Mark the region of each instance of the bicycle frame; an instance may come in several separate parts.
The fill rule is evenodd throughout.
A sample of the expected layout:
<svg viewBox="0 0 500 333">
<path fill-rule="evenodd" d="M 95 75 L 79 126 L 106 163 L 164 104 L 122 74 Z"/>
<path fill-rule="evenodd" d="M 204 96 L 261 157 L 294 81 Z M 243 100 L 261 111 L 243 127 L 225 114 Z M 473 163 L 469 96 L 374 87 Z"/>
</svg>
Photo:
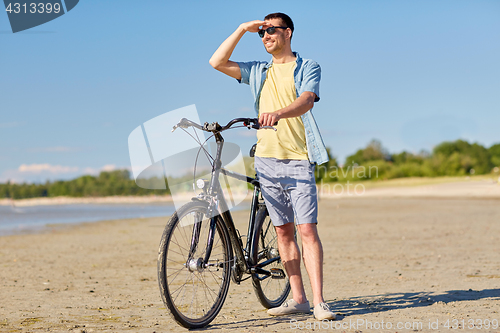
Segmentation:
<svg viewBox="0 0 500 333">
<path fill-rule="evenodd" d="M 255 233 L 255 222 L 256 214 L 259 208 L 260 184 L 257 178 L 250 177 L 221 168 L 221 155 L 224 144 L 224 140 L 221 134 L 218 132 L 214 134 L 217 145 L 217 150 L 212 169 L 211 178 L 207 192 L 207 198 L 216 198 L 216 201 L 212 200 L 208 200 L 209 203 L 208 214 L 212 215 L 215 205 L 218 204 L 218 212 L 224 223 L 227 228 L 232 246 L 236 259 L 233 268 L 237 270 L 233 275 L 235 282 L 239 283 L 243 274 L 261 274 L 266 276 L 260 280 L 270 277 L 272 273 L 262 268 L 280 259 L 279 256 L 256 265 L 245 254 L 252 253 L 254 241 L 254 237 L 258 237 Z M 244 248 L 237 228 L 236 228 L 219 181 L 220 172 L 222 174 L 254 185 L 246 243 Z M 215 220 L 216 216 L 211 218 L 205 258 L 203 264 L 207 265 L 211 253 L 216 225 Z M 193 230 L 190 253 L 188 260 L 192 259 L 192 255 L 196 250 L 199 237 L 200 222 L 193 224 Z"/>
</svg>

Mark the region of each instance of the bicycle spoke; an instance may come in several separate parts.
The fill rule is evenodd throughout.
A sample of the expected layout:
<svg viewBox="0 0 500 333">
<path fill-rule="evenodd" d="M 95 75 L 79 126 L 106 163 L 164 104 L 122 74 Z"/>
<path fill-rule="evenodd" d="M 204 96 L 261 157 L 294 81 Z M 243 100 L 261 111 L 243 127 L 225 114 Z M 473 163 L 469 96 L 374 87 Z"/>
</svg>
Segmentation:
<svg viewBox="0 0 500 333">
<path fill-rule="evenodd" d="M 200 277 L 200 278 L 205 285 L 207 285 L 203 276 L 202 274 Z M 209 294 L 212 298 L 213 301 L 215 301 L 214 297 L 209 293 Z M 205 290 L 205 296 L 206 294 L 206 288 Z M 216 295 L 214 291 L 212 292 Z M 204 298 L 207 299 L 207 298 L 208 297 Z M 211 290 L 210 288 L 209 291 Z"/>
<path fill-rule="evenodd" d="M 207 303 L 208 298 L 206 289 L 203 290 L 203 291 L 205 295 L 204 299 L 206 304 L 206 301 Z"/>
<path fill-rule="evenodd" d="M 217 293 L 214 293 L 216 292 L 211 289 L 213 288 L 210 288 L 207 284 L 200 280 L 200 279 L 197 275 L 196 277 L 198 280 L 199 281 L 205 285 L 209 291 L 210 291 L 215 295 L 217 295 Z"/>
<path fill-rule="evenodd" d="M 192 299 L 190 305 L 191 303 L 191 307 L 189 308 L 192 308 L 193 300 L 195 303 L 197 299 L 196 297 L 196 293 L 198 285 L 196 283 L 196 287 L 195 288 L 194 280 L 193 278 L 193 288 L 194 290 Z M 193 276 L 196 276 L 196 274 L 193 274 Z"/>
<path fill-rule="evenodd" d="M 262 263 L 273 258 L 274 261 L 266 265 L 266 269 L 276 268 L 285 271 L 284 267 L 280 259 L 276 255 L 275 251 L 278 250 L 277 245 L 277 236 L 275 228 L 265 210 L 261 210 L 258 214 L 256 224 L 257 225 L 256 232 L 257 233 L 255 241 L 257 245 L 252 254 L 256 263 Z M 285 279 L 273 279 L 272 277 L 263 275 L 256 275 L 253 280 L 253 285 L 260 302 L 267 308 L 279 306 L 286 298 L 290 290 L 289 279 L 285 275 Z"/>
<path fill-rule="evenodd" d="M 183 256 L 183 254 L 179 252 L 175 251 L 171 249 L 169 251 L 172 253 L 179 254 L 177 255 Z M 171 261 L 175 261 L 173 259 L 167 258 Z"/>
<path fill-rule="evenodd" d="M 183 300 L 186 292 L 186 288 L 183 287 L 185 287 L 187 283 L 184 284 L 175 291 L 172 293 L 170 294 L 173 296 L 177 290 L 182 289 L 183 293 L 182 294 L 181 301 Z M 181 293 L 179 293 L 174 300 L 174 302 L 176 304 L 175 302 L 177 299 L 181 294 Z M 179 305 L 184 303 L 180 302 L 179 301 Z M 177 305 L 175 306 L 178 307 Z M 188 282 L 187 280 L 186 282 Z"/>
<path fill-rule="evenodd" d="M 179 275 L 182 271 L 186 269 L 184 266 L 183 268 L 181 268 L 166 276 L 167 278 L 175 274 L 177 275 L 175 276 Z M 170 282 L 173 282 L 173 280 L 170 280 Z"/>
<path fill-rule="evenodd" d="M 180 292 L 181 289 L 185 287 L 188 282 L 186 279 L 185 283 L 178 287 L 175 291 L 171 292 L 171 295 L 173 295 L 177 293 L 178 290 Z M 180 294 L 177 296 L 178 297 Z M 177 298 L 174 300 L 175 301 Z"/>
<path fill-rule="evenodd" d="M 184 238 L 184 242 L 188 247 L 190 250 L 191 246 L 191 241 L 193 236 L 193 232 L 194 226 L 196 222 L 196 218 L 192 215 L 194 215 L 193 213 L 185 216 L 185 217 L 187 221 L 182 221 L 180 222 L 180 226 L 183 238 Z M 189 250 L 188 253 L 186 254 L 189 254 Z M 184 224 L 184 226 L 181 225 Z"/>
<path fill-rule="evenodd" d="M 182 253 L 183 251 L 181 250 L 185 250 L 188 254 L 188 250 L 183 248 L 183 246 L 182 248 L 177 240 L 176 234 L 174 234 L 175 241 L 174 244 L 178 246 L 176 247 L 179 247 L 179 251 Z M 181 254 L 181 256 L 185 256 L 183 255 Z M 187 259 L 186 257 L 185 259 Z"/>
<path fill-rule="evenodd" d="M 222 280 L 223 279 L 222 276 L 217 276 L 214 272 L 210 271 L 208 271 L 211 275 L 211 276 L 214 280 L 216 283 L 220 283 L 221 282 L 216 279 Z"/>
<path fill-rule="evenodd" d="M 266 237 L 267 233 L 268 232 L 270 227 L 271 227 L 271 223 L 270 222 L 267 226 L 266 230 L 262 232 L 264 238 Z"/>
</svg>

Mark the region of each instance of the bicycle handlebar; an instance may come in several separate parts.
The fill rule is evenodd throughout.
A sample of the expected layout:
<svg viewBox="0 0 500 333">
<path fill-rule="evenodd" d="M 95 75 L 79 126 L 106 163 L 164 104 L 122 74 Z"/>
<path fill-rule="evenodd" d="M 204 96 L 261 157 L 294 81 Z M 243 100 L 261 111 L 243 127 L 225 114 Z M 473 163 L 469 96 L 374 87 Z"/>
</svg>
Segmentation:
<svg viewBox="0 0 500 333">
<path fill-rule="evenodd" d="M 194 127 L 201 130 L 214 133 L 217 132 L 221 132 L 231 128 L 235 123 L 241 123 L 248 128 L 259 129 L 263 129 L 268 128 L 272 129 L 276 131 L 277 129 L 272 126 L 260 126 L 257 118 L 236 118 L 230 121 L 224 126 L 222 126 L 216 122 L 210 124 L 206 121 L 203 126 L 202 126 L 189 120 L 183 117 L 178 124 L 173 127 L 172 132 L 173 132 L 179 127 L 183 128 Z M 277 125 L 277 121 L 276 123 L 273 125 Z"/>
</svg>

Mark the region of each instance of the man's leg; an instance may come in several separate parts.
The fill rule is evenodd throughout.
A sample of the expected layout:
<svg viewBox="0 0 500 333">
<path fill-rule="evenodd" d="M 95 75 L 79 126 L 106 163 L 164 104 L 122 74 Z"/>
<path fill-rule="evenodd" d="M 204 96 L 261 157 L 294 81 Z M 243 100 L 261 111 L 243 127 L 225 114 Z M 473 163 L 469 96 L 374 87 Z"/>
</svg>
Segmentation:
<svg viewBox="0 0 500 333">
<path fill-rule="evenodd" d="M 276 227 L 277 237 L 278 235 L 278 246 L 281 259 L 283 263 L 290 282 L 293 298 L 299 304 L 305 303 L 307 299 L 303 285 L 300 268 L 300 252 L 294 234 L 294 222 Z"/>
<path fill-rule="evenodd" d="M 326 303 L 324 303 L 323 294 L 323 249 L 317 230 L 317 225 L 314 223 L 308 223 L 304 224 L 299 224 L 298 229 L 302 239 L 302 253 L 304 261 L 310 280 L 313 293 L 314 311 L 314 315 L 317 320 L 335 320 L 336 316 Z"/>
<path fill-rule="evenodd" d="M 313 299 L 314 307 L 320 303 L 324 302 L 323 295 L 323 249 L 317 230 L 317 225 L 314 223 L 307 223 L 297 225 L 302 241 L 302 254 L 305 266 L 309 276 L 313 293 Z"/>
</svg>

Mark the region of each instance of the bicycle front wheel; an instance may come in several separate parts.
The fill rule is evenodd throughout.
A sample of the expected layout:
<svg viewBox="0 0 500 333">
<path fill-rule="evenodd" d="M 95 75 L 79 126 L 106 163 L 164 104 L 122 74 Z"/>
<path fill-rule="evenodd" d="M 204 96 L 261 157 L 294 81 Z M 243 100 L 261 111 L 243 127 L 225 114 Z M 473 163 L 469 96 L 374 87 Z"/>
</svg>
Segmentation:
<svg viewBox="0 0 500 333">
<path fill-rule="evenodd" d="M 286 300 L 291 289 L 288 276 L 286 276 L 284 265 L 279 257 L 277 236 L 275 228 L 269 216 L 266 207 L 259 209 L 256 216 L 255 235 L 253 245 L 252 257 L 254 265 L 273 259 L 278 259 L 262 268 L 266 270 L 277 269 L 282 270 L 284 278 L 274 278 L 261 274 L 253 274 L 252 278 L 254 290 L 261 304 L 266 308 L 271 308 L 279 306 Z"/>
<path fill-rule="evenodd" d="M 211 218 L 206 218 L 207 203 L 201 202 L 192 202 L 185 205 L 173 214 L 166 226 L 160 244 L 158 262 L 158 274 L 161 296 L 172 317 L 181 325 L 187 328 L 199 328 L 207 326 L 217 315 L 221 309 L 227 295 L 230 282 L 230 264 L 232 257 L 229 236 L 226 228 L 220 216 L 215 217 L 216 224 L 213 234 L 213 240 L 210 258 L 205 262 L 206 253 L 210 235 L 210 228 Z"/>
</svg>

